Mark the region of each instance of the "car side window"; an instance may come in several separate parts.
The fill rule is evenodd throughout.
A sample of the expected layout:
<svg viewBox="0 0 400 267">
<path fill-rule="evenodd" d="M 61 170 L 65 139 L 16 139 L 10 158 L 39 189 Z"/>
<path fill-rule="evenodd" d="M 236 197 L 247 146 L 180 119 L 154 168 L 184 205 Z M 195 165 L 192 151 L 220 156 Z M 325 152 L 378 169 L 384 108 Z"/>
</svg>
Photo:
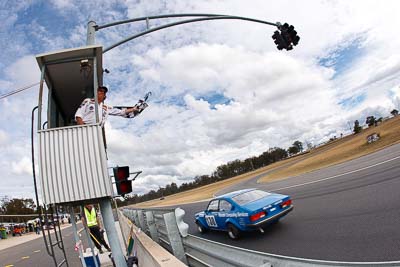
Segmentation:
<svg viewBox="0 0 400 267">
<path fill-rule="evenodd" d="M 232 210 L 232 206 L 230 202 L 229 204 L 229 202 L 225 200 L 221 200 L 220 203 L 219 210 L 224 212 L 228 212 Z"/>
<path fill-rule="evenodd" d="M 214 200 L 210 202 L 208 206 L 207 211 L 218 211 L 218 208 L 219 200 Z"/>
</svg>

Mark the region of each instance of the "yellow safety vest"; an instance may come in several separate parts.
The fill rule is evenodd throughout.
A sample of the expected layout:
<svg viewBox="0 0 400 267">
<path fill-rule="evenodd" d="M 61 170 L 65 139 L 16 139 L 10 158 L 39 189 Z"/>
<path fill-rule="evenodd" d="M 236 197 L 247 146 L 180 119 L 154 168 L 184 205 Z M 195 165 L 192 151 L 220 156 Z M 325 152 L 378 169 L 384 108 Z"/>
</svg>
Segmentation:
<svg viewBox="0 0 400 267">
<path fill-rule="evenodd" d="M 88 209 L 84 208 L 85 216 L 87 220 L 87 226 L 89 227 L 97 225 L 96 212 L 94 208 L 93 206 L 90 212 Z"/>
</svg>

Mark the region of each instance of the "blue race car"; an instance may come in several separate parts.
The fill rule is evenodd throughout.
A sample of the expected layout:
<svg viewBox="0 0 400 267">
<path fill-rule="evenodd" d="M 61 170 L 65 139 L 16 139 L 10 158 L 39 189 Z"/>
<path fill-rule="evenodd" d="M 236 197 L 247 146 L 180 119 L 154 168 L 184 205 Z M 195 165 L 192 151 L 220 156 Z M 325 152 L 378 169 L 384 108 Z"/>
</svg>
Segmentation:
<svg viewBox="0 0 400 267">
<path fill-rule="evenodd" d="M 293 209 L 292 201 L 289 196 L 267 192 L 257 189 L 244 189 L 237 191 L 231 192 L 215 198 L 210 201 L 206 210 L 195 214 L 195 219 L 199 232 L 203 233 L 209 230 L 214 230 L 227 231 L 230 239 L 239 239 L 241 232 L 248 231 L 258 230 L 262 232 L 264 227 L 270 224 L 276 223 Z"/>
</svg>

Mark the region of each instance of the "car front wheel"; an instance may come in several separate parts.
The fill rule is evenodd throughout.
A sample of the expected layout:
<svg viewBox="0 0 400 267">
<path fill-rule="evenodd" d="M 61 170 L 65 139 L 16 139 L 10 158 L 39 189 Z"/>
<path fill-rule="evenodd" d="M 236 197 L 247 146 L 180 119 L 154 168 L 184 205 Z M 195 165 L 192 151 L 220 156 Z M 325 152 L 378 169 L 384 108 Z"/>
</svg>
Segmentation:
<svg viewBox="0 0 400 267">
<path fill-rule="evenodd" d="M 207 230 L 206 228 L 202 226 L 200 222 L 196 221 L 196 223 L 198 230 L 201 234 L 203 234 L 208 231 Z"/>
<path fill-rule="evenodd" d="M 232 224 L 228 224 L 228 234 L 231 239 L 235 240 L 239 238 L 240 236 L 240 230 Z"/>
</svg>

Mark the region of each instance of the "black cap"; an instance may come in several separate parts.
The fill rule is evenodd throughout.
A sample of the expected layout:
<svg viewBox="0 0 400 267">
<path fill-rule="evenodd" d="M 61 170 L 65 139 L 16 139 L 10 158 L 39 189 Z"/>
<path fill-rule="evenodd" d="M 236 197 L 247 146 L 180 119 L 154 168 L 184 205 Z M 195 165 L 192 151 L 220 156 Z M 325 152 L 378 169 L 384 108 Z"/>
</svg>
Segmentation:
<svg viewBox="0 0 400 267">
<path fill-rule="evenodd" d="M 108 88 L 105 86 L 100 86 L 99 85 L 98 90 L 102 89 L 103 90 L 107 93 L 108 92 Z"/>
</svg>

